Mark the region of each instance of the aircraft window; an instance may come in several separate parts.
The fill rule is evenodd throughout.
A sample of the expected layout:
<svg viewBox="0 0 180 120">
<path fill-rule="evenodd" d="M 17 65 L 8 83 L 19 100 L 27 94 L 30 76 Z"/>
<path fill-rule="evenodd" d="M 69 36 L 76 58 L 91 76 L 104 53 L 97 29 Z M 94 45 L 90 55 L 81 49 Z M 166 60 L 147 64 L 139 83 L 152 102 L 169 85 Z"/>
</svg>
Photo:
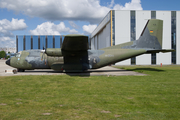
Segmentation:
<svg viewBox="0 0 180 120">
<path fill-rule="evenodd" d="M 20 57 L 20 53 L 16 53 L 15 56 L 16 57 Z"/>
</svg>

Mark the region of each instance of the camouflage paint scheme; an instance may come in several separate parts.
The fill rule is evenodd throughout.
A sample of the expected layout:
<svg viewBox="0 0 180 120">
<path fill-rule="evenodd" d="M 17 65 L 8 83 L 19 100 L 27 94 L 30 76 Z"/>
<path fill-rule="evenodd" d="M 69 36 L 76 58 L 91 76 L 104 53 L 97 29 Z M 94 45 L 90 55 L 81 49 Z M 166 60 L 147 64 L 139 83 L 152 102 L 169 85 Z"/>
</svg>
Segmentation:
<svg viewBox="0 0 180 120">
<path fill-rule="evenodd" d="M 45 51 L 41 50 L 30 50 L 22 51 L 21 53 L 17 53 L 16 56 L 11 58 L 10 60 L 6 61 L 6 64 L 16 68 L 20 71 L 35 69 L 53 69 L 58 71 L 69 72 L 82 72 L 88 69 L 95 69 L 119 62 L 139 55 L 151 53 L 166 52 L 172 52 L 173 50 L 162 49 L 162 42 L 163 24 L 163 20 L 152 19 L 147 21 L 147 23 L 139 39 L 138 40 L 125 43 L 105 48 L 98 50 L 88 50 L 88 38 L 87 36 L 79 35 L 66 35 L 63 43 L 62 48 L 47 48 Z"/>
</svg>

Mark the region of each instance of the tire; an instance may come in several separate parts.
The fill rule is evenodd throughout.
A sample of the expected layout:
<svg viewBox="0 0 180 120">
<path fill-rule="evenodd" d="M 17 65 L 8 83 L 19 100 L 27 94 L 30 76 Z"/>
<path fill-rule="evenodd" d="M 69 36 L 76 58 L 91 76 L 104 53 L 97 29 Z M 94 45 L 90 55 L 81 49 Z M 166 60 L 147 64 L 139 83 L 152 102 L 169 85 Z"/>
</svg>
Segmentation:
<svg viewBox="0 0 180 120">
<path fill-rule="evenodd" d="M 25 72 L 25 70 L 23 69 L 18 69 L 18 72 Z"/>
</svg>

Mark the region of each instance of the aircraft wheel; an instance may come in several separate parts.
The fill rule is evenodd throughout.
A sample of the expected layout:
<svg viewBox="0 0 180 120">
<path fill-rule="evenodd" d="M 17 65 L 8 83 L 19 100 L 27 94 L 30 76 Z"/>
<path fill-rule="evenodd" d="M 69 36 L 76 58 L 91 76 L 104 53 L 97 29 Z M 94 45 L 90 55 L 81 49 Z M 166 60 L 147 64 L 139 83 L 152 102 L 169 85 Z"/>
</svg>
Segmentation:
<svg viewBox="0 0 180 120">
<path fill-rule="evenodd" d="M 25 70 L 23 69 L 18 69 L 18 72 L 25 72 Z"/>
</svg>

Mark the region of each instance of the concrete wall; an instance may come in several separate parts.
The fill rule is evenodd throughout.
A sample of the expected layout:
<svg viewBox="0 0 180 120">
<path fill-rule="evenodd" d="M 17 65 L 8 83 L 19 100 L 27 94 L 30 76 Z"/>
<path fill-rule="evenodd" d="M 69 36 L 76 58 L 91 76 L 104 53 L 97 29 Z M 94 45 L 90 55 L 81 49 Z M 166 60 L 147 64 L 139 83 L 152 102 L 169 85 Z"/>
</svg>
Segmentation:
<svg viewBox="0 0 180 120">
<path fill-rule="evenodd" d="M 121 44 L 122 43 L 129 42 L 130 40 L 130 11 L 115 11 L 115 45 Z M 116 63 L 116 65 L 130 65 L 130 59 L 120 62 Z"/>
<path fill-rule="evenodd" d="M 95 48 L 95 43 L 94 45 L 95 41 L 94 37 L 92 38 L 91 39 L 91 50 L 94 50 Z"/>
<path fill-rule="evenodd" d="M 136 11 L 136 40 L 139 39 L 140 36 L 148 20 L 151 19 L 151 11 Z M 150 65 L 151 63 L 151 54 L 145 54 L 143 55 L 137 56 L 136 59 L 136 65 Z"/>
<path fill-rule="evenodd" d="M 109 47 L 110 45 L 110 12 L 109 12 L 100 23 L 97 27 L 92 33 L 90 37 L 91 37 L 91 50 L 97 50 L 102 48 Z"/>
<path fill-rule="evenodd" d="M 98 35 L 99 31 L 101 31 L 104 27 L 106 25 L 108 25 L 106 24 L 110 22 L 110 11 L 103 19 L 94 31 L 92 32 L 91 37 L 92 39 L 95 35 L 96 36 L 97 33 Z"/>
<path fill-rule="evenodd" d="M 106 42 L 106 46 L 104 47 L 108 47 L 112 45 L 110 44 L 111 38 L 111 30 L 110 26 L 111 28 L 111 23 L 109 22 L 106 26 L 106 32 L 105 30 L 104 35 L 105 35 L 107 36 L 103 39 L 107 39 L 103 42 L 107 41 Z"/>
<path fill-rule="evenodd" d="M 104 29 L 100 29 L 102 30 L 100 31 L 92 38 L 91 39 L 91 50 L 96 50 L 101 49 L 107 47 L 111 46 L 110 45 L 110 22 L 106 24 L 103 28 Z"/>
<path fill-rule="evenodd" d="M 159 19 L 163 20 L 163 43 L 162 48 L 165 49 L 171 49 L 171 11 L 157 11 L 156 14 L 156 18 Z M 161 64 L 160 63 L 167 65 L 171 64 L 171 53 L 158 53 L 157 56 L 157 64 Z"/>
<path fill-rule="evenodd" d="M 180 11 L 177 11 L 177 12 L 176 16 L 177 14 L 176 20 L 177 18 L 176 23 L 177 21 L 176 25 L 177 23 L 176 30 L 177 28 L 176 35 L 177 33 L 176 38 L 176 64 L 180 64 Z"/>
<path fill-rule="evenodd" d="M 111 46 L 110 45 L 110 22 L 106 25 L 105 25 L 103 29 L 97 34 L 98 40 L 98 49 L 102 49 L 103 48 Z"/>
<path fill-rule="evenodd" d="M 97 37 L 96 35 L 94 38 L 94 42 L 95 46 L 94 44 L 94 49 L 97 50 L 97 44 L 98 46 Z"/>
</svg>

